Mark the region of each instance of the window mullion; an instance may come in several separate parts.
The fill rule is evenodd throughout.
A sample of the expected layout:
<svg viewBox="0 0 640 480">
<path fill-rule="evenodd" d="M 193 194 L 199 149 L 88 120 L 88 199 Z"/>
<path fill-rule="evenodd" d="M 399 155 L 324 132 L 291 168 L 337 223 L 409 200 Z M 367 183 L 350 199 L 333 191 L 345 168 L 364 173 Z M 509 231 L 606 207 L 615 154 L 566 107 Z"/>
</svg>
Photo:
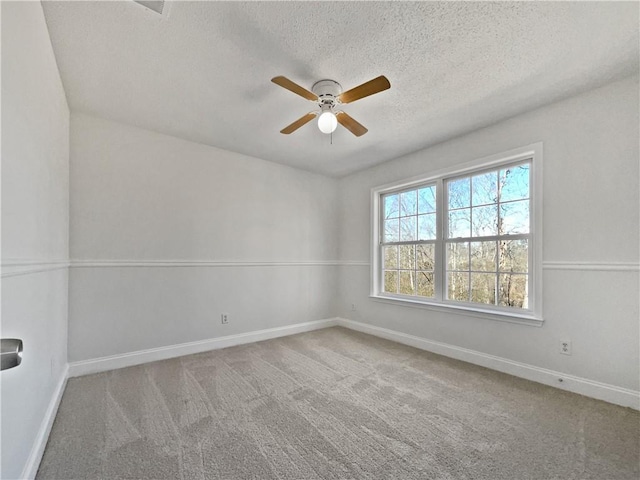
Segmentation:
<svg viewBox="0 0 640 480">
<path fill-rule="evenodd" d="M 434 254 L 435 258 L 434 272 L 435 282 L 434 290 L 435 298 L 439 301 L 443 301 L 446 281 L 445 274 L 445 247 L 444 236 L 446 229 L 446 221 L 444 213 L 445 198 L 442 178 L 436 182 L 436 241 Z"/>
<path fill-rule="evenodd" d="M 446 240 L 447 243 L 457 243 L 476 242 L 499 241 L 503 240 L 506 241 L 513 240 L 528 239 L 531 234 L 508 234 L 504 235 L 493 235 L 489 236 L 467 237 L 459 237 L 447 239 Z"/>
<path fill-rule="evenodd" d="M 389 242 L 385 242 L 381 243 L 381 246 L 405 245 L 414 245 L 431 244 L 435 244 L 437 240 L 420 240 L 418 241 L 407 241 Z"/>
<path fill-rule="evenodd" d="M 380 195 L 378 198 L 378 219 L 377 221 L 379 226 L 378 231 L 378 255 L 377 262 L 378 260 L 377 277 L 377 290 L 381 291 L 385 291 L 385 268 L 384 245 L 383 247 L 385 228 L 386 228 L 385 221 L 384 204 Z"/>
</svg>

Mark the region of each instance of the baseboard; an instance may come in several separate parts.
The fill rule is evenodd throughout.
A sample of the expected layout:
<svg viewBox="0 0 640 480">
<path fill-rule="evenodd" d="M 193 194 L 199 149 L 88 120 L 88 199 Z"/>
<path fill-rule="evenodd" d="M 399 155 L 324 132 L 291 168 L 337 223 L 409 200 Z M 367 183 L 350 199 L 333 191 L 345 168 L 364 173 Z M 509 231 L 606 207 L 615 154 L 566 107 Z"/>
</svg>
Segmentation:
<svg viewBox="0 0 640 480">
<path fill-rule="evenodd" d="M 65 387 L 68 377 L 69 368 L 67 364 L 51 399 L 43 419 L 26 464 L 23 470 L 20 478 L 24 480 L 31 480 L 35 478 L 52 428 Z"/>
<path fill-rule="evenodd" d="M 74 377 L 133 366 L 155 361 L 167 359 L 255 342 L 316 330 L 337 325 L 337 319 L 331 318 L 250 332 L 198 341 L 138 351 L 122 354 L 75 362 L 69 364 L 69 377 Z"/>
<path fill-rule="evenodd" d="M 472 350 L 430 340 L 412 335 L 343 318 L 337 318 L 337 324 L 343 327 L 390 340 L 403 344 L 484 367 L 557 388 L 633 409 L 640 410 L 640 392 L 627 389 L 579 377 L 522 363 Z"/>
</svg>

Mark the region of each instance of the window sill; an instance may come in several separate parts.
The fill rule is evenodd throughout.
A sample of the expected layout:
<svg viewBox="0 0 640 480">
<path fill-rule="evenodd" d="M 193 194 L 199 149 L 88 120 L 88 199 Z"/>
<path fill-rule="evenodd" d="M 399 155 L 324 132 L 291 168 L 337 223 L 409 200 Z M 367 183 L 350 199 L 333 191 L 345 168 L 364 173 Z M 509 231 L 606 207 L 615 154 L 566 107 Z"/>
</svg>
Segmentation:
<svg viewBox="0 0 640 480">
<path fill-rule="evenodd" d="M 372 294 L 368 296 L 375 301 L 404 307 L 424 309 L 448 313 L 461 316 L 481 318 L 481 319 L 498 321 L 538 327 L 542 326 L 544 322 L 543 319 L 532 314 L 520 314 L 507 312 L 489 311 L 469 306 L 445 304 L 432 301 L 433 302 Z"/>
</svg>

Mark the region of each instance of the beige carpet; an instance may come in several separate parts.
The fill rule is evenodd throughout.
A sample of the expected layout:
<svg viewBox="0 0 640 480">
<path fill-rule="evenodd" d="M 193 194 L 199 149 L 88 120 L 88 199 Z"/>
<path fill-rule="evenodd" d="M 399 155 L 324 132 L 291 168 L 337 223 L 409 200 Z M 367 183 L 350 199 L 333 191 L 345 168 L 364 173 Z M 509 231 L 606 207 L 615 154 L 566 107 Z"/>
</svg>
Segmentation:
<svg viewBox="0 0 640 480">
<path fill-rule="evenodd" d="M 39 471 L 37 479 L 306 479 L 373 478 L 386 479 L 639 479 L 639 413 L 341 328 L 324 330 L 69 380 Z"/>
</svg>

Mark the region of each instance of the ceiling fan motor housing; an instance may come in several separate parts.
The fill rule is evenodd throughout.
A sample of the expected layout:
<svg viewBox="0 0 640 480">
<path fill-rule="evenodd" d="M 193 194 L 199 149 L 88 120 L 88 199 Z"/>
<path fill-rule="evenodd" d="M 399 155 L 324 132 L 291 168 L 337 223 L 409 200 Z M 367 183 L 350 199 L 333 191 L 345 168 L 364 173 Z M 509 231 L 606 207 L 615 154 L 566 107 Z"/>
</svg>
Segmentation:
<svg viewBox="0 0 640 480">
<path fill-rule="evenodd" d="M 312 92 L 318 96 L 318 103 L 320 107 L 333 108 L 338 102 L 337 98 L 342 92 L 342 87 L 338 82 L 328 79 L 322 80 L 315 83 L 312 88 Z"/>
</svg>

